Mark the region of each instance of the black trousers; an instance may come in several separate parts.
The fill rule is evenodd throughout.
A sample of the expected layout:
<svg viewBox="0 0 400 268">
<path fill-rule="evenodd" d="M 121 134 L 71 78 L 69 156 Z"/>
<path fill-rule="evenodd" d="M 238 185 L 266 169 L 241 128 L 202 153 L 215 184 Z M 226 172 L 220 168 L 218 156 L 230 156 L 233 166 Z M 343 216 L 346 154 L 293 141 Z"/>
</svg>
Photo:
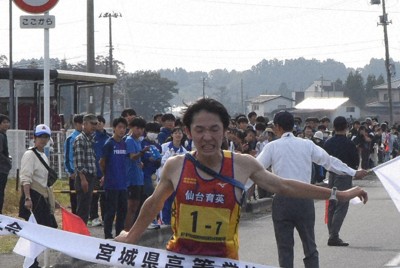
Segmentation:
<svg viewBox="0 0 400 268">
<path fill-rule="evenodd" d="M 2 214 L 3 204 L 4 204 L 5 190 L 8 178 L 8 174 L 2 173 L 0 173 L 0 214 Z"/>
<path fill-rule="evenodd" d="M 73 193 L 71 192 L 70 195 L 71 212 L 76 215 L 77 201 L 76 193 Z M 75 179 L 72 179 L 70 176 L 69 178 L 69 187 L 70 191 L 76 191 L 75 190 Z"/>
<path fill-rule="evenodd" d="M 75 179 L 75 185 L 77 197 L 77 208 L 76 215 L 78 215 L 83 220 L 86 225 L 87 223 L 89 218 L 91 202 L 92 202 L 92 198 L 94 186 L 95 176 L 87 175 L 86 174 L 86 178 L 88 182 L 88 192 L 84 193 L 81 186 L 81 181 L 79 176 L 78 175 Z"/>
<path fill-rule="evenodd" d="M 103 193 L 93 193 L 90 211 L 90 215 L 89 220 L 93 220 L 100 217 L 98 212 L 99 206 L 99 202 L 100 204 L 100 208 L 101 218 L 104 222 L 105 200 L 105 194 Z M 100 181 L 101 177 L 97 177 L 95 180 L 94 186 L 94 190 L 103 190 L 103 186 L 100 186 Z"/>
<path fill-rule="evenodd" d="M 329 234 L 329 239 L 338 239 L 340 230 L 348 211 L 349 202 L 342 202 L 336 201 L 338 202 L 330 202 L 328 208 L 328 223 L 327 223 Z M 349 189 L 352 187 L 352 177 L 347 175 L 338 175 L 330 172 L 329 179 L 329 188 L 335 187 L 341 191 Z"/>
<path fill-rule="evenodd" d="M 309 199 L 305 199 L 291 198 L 278 195 L 275 195 L 272 206 L 272 215 L 277 245 L 278 249 L 279 263 L 280 267 L 293 268 L 294 258 L 294 230 L 295 228 L 298 232 L 302 242 L 304 255 L 303 261 L 306 268 L 315 268 L 319 267 L 319 255 L 315 241 L 314 224 L 315 226 L 315 214 L 314 201 Z"/>
</svg>

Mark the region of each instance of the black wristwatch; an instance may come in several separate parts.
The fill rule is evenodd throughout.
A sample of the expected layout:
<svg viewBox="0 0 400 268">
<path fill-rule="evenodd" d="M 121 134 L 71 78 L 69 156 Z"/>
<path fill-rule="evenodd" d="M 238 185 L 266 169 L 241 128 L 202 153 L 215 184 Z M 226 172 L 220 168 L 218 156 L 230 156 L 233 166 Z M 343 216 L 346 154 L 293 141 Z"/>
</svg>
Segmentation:
<svg viewBox="0 0 400 268">
<path fill-rule="evenodd" d="M 329 200 L 333 200 L 337 201 L 337 195 L 336 197 L 337 187 L 333 187 L 331 191 L 331 195 L 329 199 Z"/>
</svg>

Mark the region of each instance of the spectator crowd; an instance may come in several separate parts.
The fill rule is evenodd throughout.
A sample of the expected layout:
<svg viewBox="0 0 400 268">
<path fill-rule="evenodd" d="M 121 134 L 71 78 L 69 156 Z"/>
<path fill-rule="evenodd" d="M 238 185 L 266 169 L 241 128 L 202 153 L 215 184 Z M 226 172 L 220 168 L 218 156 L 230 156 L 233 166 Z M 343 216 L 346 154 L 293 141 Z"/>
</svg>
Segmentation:
<svg viewBox="0 0 400 268">
<path fill-rule="evenodd" d="M 85 224 L 92 226 L 104 226 L 104 239 L 114 239 L 124 231 L 129 232 L 137 219 L 141 208 L 146 199 L 151 196 L 160 180 L 161 171 L 169 158 L 196 150 L 195 144 L 186 133 L 183 123 L 171 113 L 153 115 L 152 121 L 147 121 L 136 113 L 135 109 L 125 109 L 119 117 L 110 122 L 112 133 L 105 130 L 106 121 L 103 116 L 91 114 L 75 115 L 73 119 L 74 129 L 64 142 L 64 166 L 69 182 L 71 211 L 82 219 Z M 306 184 L 325 184 L 326 178 L 330 178 L 328 188 L 343 190 L 350 189 L 352 177 L 362 178 L 370 168 L 399 156 L 398 125 L 389 126 L 388 122 L 379 123 L 377 119 L 368 117 L 363 121 L 348 121 L 343 117 L 332 118 L 333 123 L 328 117 L 319 118 L 310 117 L 303 119 L 284 112 L 277 113 L 282 117 L 270 121 L 267 117 L 257 115 L 254 111 L 246 115 L 240 114 L 230 119 L 228 128 L 224 127 L 225 135 L 220 149 L 232 152 L 251 155 L 253 157 L 239 156 L 247 159 L 256 158 L 265 168 L 278 170 L 279 164 L 269 156 L 277 142 L 268 144 L 275 140 L 282 141 L 282 137 L 287 138 L 298 137 L 312 141 L 301 141 L 299 151 L 305 151 L 310 148 L 321 155 L 304 162 L 308 168 L 311 162 L 311 176 L 306 172 Z M 41 157 L 48 161 L 42 150 L 50 138 L 51 131 L 46 125 L 39 125 L 35 131 L 35 149 L 25 154 L 25 186 L 22 206 L 26 211 L 25 219 L 29 218 L 29 212 L 38 198 L 31 195 L 31 187 L 38 187 L 28 175 L 34 175 L 35 170 L 42 170 L 43 184 L 41 188 L 46 189 L 46 165 L 41 163 Z M 177 193 L 169 195 L 162 207 L 157 207 L 158 214 L 147 228 L 156 229 L 163 225 L 171 225 L 172 207 Z M 328 163 L 328 154 L 342 161 L 333 172 L 345 167 L 352 171 L 339 175 L 349 179 L 349 185 L 337 185 L 335 176 L 323 167 L 333 166 Z M 331 217 L 329 221 L 330 246 L 348 246 L 339 237 L 340 226 Z M 249 190 L 248 199 L 256 199 L 272 195 L 254 184 Z M 0 123 L 6 121 L 0 132 L 0 145 L 5 144 L 6 139 L 5 132 L 9 126 L 8 118 L 0 118 Z M 5 152 L 1 155 L 8 156 L 8 148 L 3 145 L 0 149 Z M 32 173 L 28 169 L 34 161 L 40 169 L 32 167 Z M 315 246 L 314 255 L 318 264 L 318 253 Z M 335 206 L 329 208 L 332 214 L 339 207 Z M 341 217 L 345 218 L 348 204 L 343 204 L 346 210 Z M 348 150 L 342 148 L 338 150 L 340 144 L 347 146 Z M 342 156 L 349 156 L 350 150 L 354 153 L 350 159 Z M 290 157 L 297 163 L 294 152 Z M 278 153 L 274 152 L 274 158 L 279 159 Z M 363 169 L 362 173 L 356 173 L 356 169 Z M 46 226 L 57 227 L 52 222 Z M 53 211 L 45 211 L 49 216 Z M 279 260 L 283 259 L 283 249 Z M 310 213 L 315 210 L 310 206 Z M 42 196 L 47 194 L 43 189 Z"/>
</svg>

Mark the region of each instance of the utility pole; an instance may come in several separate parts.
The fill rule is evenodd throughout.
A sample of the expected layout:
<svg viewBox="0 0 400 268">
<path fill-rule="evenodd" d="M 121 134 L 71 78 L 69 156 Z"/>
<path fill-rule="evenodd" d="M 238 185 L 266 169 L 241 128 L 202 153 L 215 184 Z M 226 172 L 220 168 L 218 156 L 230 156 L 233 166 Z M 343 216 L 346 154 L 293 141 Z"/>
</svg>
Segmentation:
<svg viewBox="0 0 400 268">
<path fill-rule="evenodd" d="M 15 113 L 14 96 L 14 81 L 13 74 L 12 43 L 12 0 L 9 0 L 9 103 L 9 117 L 11 125 L 11 129 L 19 128 L 17 127 L 15 123 L 16 121 L 14 117 Z"/>
<path fill-rule="evenodd" d="M 393 114 L 392 95 L 391 75 L 390 66 L 389 47 L 388 42 L 388 38 L 387 25 L 392 22 L 388 20 L 388 15 L 386 12 L 385 4 L 385 0 L 382 0 L 382 16 L 380 16 L 380 21 L 377 25 L 382 25 L 384 30 L 385 55 L 385 65 L 387 77 L 388 92 L 389 112 L 389 125 L 393 124 Z M 374 0 L 376 1 L 371 1 L 371 4 L 378 4 L 379 1 Z"/>
<path fill-rule="evenodd" d="M 205 77 L 203 77 L 202 81 L 203 81 L 202 85 L 203 83 L 203 99 L 205 99 Z"/>
<path fill-rule="evenodd" d="M 115 18 L 122 17 L 121 13 L 111 12 L 105 12 L 107 13 L 103 13 L 98 17 L 108 18 L 109 20 L 109 74 L 112 75 L 113 73 L 113 54 L 112 35 L 112 18 Z M 110 85 L 110 123 L 113 119 L 113 114 L 114 110 L 113 103 L 114 99 L 113 98 L 113 85 Z"/>
<path fill-rule="evenodd" d="M 93 0 L 87 0 L 87 72 L 94 73 L 95 71 L 95 57 L 94 36 L 94 5 Z M 88 90 L 88 106 L 87 104 L 88 109 L 87 111 L 94 114 L 95 112 L 94 87 L 90 87 Z"/>
<path fill-rule="evenodd" d="M 321 75 L 321 93 L 320 94 L 322 98 L 323 96 L 323 90 L 324 92 L 323 86 L 324 78 L 323 80 L 323 75 Z"/>
<path fill-rule="evenodd" d="M 245 113 L 244 105 L 243 92 L 243 79 L 241 79 L 241 107 L 242 113 Z"/>
</svg>

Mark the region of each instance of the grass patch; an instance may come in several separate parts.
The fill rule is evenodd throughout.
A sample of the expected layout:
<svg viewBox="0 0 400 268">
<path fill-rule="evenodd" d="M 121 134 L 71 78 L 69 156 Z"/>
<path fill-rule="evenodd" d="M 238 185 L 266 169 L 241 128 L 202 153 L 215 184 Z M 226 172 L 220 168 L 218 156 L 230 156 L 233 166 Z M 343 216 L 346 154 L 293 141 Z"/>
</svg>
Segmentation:
<svg viewBox="0 0 400 268">
<path fill-rule="evenodd" d="M 11 217 L 18 218 L 19 202 L 21 194 L 21 188 L 16 186 L 17 180 L 12 178 L 8 180 L 5 192 L 5 197 L 3 209 L 3 214 Z M 11 253 L 19 237 L 10 235 L 8 236 L 0 236 L 0 254 Z M 64 208 L 68 208 L 70 204 L 69 194 L 61 193 L 54 193 L 56 201 Z M 69 189 L 69 184 L 67 179 L 59 179 L 54 185 L 54 190 L 65 190 Z M 56 209 L 55 216 L 60 227 L 61 225 L 61 214 L 60 209 Z"/>
<path fill-rule="evenodd" d="M 0 254 L 2 254 L 11 253 L 17 242 L 18 238 L 17 236 L 0 236 Z"/>
</svg>

